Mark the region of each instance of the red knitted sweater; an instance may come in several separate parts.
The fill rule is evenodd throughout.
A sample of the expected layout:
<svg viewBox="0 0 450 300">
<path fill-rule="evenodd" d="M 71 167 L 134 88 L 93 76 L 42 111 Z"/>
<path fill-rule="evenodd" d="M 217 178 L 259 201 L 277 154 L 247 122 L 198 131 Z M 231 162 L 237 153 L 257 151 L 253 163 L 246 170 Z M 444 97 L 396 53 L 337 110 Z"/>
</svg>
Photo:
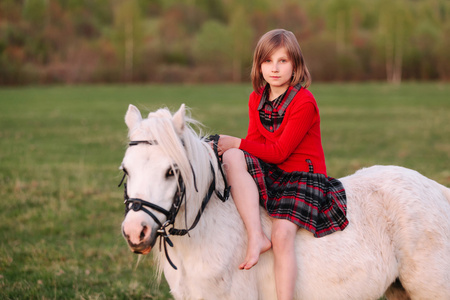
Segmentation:
<svg viewBox="0 0 450 300">
<path fill-rule="evenodd" d="M 309 172 L 309 166 L 305 159 L 310 159 L 314 167 L 314 172 L 326 175 L 326 170 L 325 159 L 321 141 L 320 124 L 320 119 L 318 107 L 313 95 L 306 88 L 301 88 L 286 109 L 283 121 L 278 129 L 273 132 L 271 132 L 264 128 L 260 121 L 258 108 L 262 95 L 254 92 L 250 95 L 249 104 L 249 123 L 248 132 L 246 138 L 241 140 L 240 149 L 245 151 L 261 159 L 266 162 L 275 164 L 283 170 L 289 172 L 298 171 Z"/>
</svg>

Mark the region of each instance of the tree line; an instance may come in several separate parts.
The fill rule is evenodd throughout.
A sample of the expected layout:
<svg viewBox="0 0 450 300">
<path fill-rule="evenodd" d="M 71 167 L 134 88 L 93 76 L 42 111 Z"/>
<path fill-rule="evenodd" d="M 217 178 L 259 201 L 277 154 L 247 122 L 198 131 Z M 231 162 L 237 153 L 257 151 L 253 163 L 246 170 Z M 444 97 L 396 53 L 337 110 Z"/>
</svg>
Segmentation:
<svg viewBox="0 0 450 300">
<path fill-rule="evenodd" d="M 293 32 L 299 40 L 314 81 L 353 81 L 374 80 L 398 83 L 404 80 L 435 80 L 448 81 L 450 77 L 450 4 L 448 0 L 252 0 L 52 0 L 1 0 L 0 5 L 0 85 L 23 84 L 138 82 L 185 82 L 192 83 L 249 81 L 253 48 L 261 35 L 274 28 L 284 28 Z"/>
</svg>

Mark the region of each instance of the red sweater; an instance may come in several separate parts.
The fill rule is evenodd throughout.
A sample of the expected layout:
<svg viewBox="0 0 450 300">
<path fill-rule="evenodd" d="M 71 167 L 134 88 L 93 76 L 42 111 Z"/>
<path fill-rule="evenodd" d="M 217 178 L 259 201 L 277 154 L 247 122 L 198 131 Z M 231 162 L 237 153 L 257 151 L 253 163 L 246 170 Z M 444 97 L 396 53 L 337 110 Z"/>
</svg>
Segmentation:
<svg viewBox="0 0 450 300">
<path fill-rule="evenodd" d="M 306 88 L 301 88 L 297 94 L 286 109 L 283 121 L 278 129 L 273 132 L 266 130 L 260 122 L 258 107 L 262 96 L 254 92 L 250 95 L 249 104 L 249 123 L 248 132 L 246 138 L 241 140 L 240 149 L 245 151 L 269 163 L 275 164 L 283 170 L 289 172 L 298 171 L 309 172 L 308 164 L 305 160 L 310 159 L 314 167 L 314 172 L 326 175 L 326 170 L 325 159 L 321 141 L 320 124 L 320 119 L 318 107 L 313 95 Z"/>
</svg>

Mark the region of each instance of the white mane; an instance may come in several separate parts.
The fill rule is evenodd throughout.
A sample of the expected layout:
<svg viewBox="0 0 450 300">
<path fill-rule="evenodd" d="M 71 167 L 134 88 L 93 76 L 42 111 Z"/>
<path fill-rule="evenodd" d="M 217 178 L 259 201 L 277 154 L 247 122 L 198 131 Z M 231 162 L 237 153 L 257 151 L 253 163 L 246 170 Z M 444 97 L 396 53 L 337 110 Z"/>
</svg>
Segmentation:
<svg viewBox="0 0 450 300">
<path fill-rule="evenodd" d="M 218 163 L 214 153 L 210 146 L 201 135 L 201 123 L 193 119 L 188 115 L 185 116 L 185 126 L 183 132 L 179 136 L 172 120 L 172 114 L 168 108 L 160 108 L 159 110 L 150 113 L 147 118 L 142 121 L 140 126 L 129 132 L 130 139 L 134 135 L 145 136 L 147 140 L 156 142 L 173 161 L 180 173 L 186 186 L 186 200 L 183 204 L 178 215 L 177 228 L 187 228 L 191 225 L 197 214 L 200 203 L 208 188 L 212 179 L 212 174 L 210 170 L 210 161 L 214 170 L 216 179 L 216 190 L 223 190 L 224 185 L 218 172 Z M 160 282 L 163 269 L 162 263 L 166 260 L 163 253 L 153 253 L 158 266 L 157 281 Z M 198 129 L 197 133 L 191 125 L 193 124 Z M 210 156 L 210 160 L 204 158 Z"/>
<path fill-rule="evenodd" d="M 206 156 L 213 157 L 213 153 L 210 146 L 204 140 L 204 138 L 200 137 L 201 132 L 200 128 L 202 124 L 186 115 L 185 120 L 185 127 L 180 136 L 177 132 L 172 121 L 172 114 L 168 108 L 162 108 L 154 112 L 150 113 L 147 118 L 142 121 L 139 126 L 129 133 L 130 138 L 137 135 L 146 137 L 146 140 L 156 141 L 166 154 L 173 159 L 174 163 L 179 171 L 187 188 L 187 199 L 193 199 L 192 193 L 197 193 L 194 184 L 194 180 L 193 171 L 195 174 L 195 179 L 198 190 L 200 194 L 206 189 L 210 181 L 211 176 L 210 172 L 203 172 L 210 169 L 208 160 L 204 160 Z M 196 126 L 200 132 L 198 133 L 194 130 L 191 124 Z M 215 171 L 217 167 L 217 162 L 213 162 Z"/>
</svg>

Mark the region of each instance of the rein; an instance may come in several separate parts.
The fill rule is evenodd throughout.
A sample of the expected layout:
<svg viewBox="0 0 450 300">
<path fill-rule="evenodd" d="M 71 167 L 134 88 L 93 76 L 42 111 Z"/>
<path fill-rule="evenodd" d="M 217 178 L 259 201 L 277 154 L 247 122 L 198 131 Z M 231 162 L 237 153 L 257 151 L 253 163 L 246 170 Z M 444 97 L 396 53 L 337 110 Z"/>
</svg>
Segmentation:
<svg viewBox="0 0 450 300">
<path fill-rule="evenodd" d="M 219 138 L 218 134 L 210 137 L 206 140 L 214 142 L 214 151 L 225 186 L 223 194 L 216 190 L 216 178 L 213 166 L 210 160 L 210 167 L 213 177 L 207 192 L 202 201 L 202 203 L 195 219 L 189 228 L 183 229 L 177 229 L 174 227 L 175 219 L 183 202 L 186 198 L 186 188 L 182 177 L 178 176 L 178 189 L 174 196 L 171 208 L 167 210 L 157 205 L 139 198 L 131 198 L 128 196 L 126 183 L 124 183 L 127 173 L 125 172 L 118 186 L 124 185 L 124 193 L 125 217 L 130 210 L 137 211 L 141 210 L 149 215 L 159 226 L 155 240 L 151 243 L 152 248 L 158 237 L 160 237 L 160 252 L 162 243 L 164 240 L 164 252 L 169 263 L 176 271 L 177 268 L 168 255 L 167 246 L 173 247 L 173 243 L 168 236 L 173 235 L 181 236 L 189 235 L 189 231 L 195 228 L 201 217 L 214 192 L 223 203 L 229 198 L 231 186 L 228 186 L 226 178 L 222 169 L 220 158 L 217 151 L 217 143 Z M 150 145 L 159 145 L 155 139 L 151 141 L 129 141 L 129 147 L 141 144 Z M 163 224 L 147 207 L 165 215 L 167 219 Z M 191 169 L 193 173 L 194 182 L 194 186 L 197 191 L 196 179 L 194 171 L 191 164 Z M 171 228 L 167 229 L 168 226 L 172 226 Z"/>
<path fill-rule="evenodd" d="M 227 181 L 222 168 L 222 162 L 221 158 L 218 153 L 218 142 L 220 138 L 221 137 L 217 134 L 213 135 L 211 135 L 206 139 L 209 141 L 213 142 L 213 148 L 216 158 L 218 162 L 219 169 L 223 178 L 225 186 L 223 194 L 220 194 L 220 193 L 216 191 L 217 196 L 224 202 L 229 198 L 231 186 L 228 185 Z"/>
</svg>

